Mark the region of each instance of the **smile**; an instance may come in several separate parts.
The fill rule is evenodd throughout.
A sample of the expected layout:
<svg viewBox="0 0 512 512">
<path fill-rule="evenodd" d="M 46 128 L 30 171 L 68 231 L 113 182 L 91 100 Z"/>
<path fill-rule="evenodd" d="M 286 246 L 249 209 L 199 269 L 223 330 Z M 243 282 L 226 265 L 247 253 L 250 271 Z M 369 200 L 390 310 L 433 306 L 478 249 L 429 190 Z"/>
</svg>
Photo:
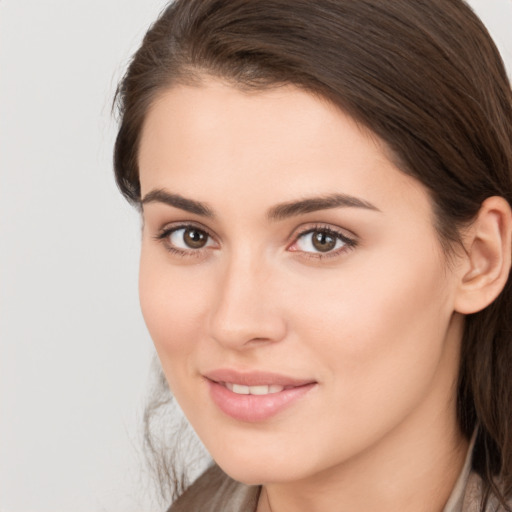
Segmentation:
<svg viewBox="0 0 512 512">
<path fill-rule="evenodd" d="M 318 382 L 307 379 L 296 379 L 291 377 L 265 372 L 253 372 L 247 373 L 230 370 L 217 370 L 204 375 L 209 391 L 209 395 L 212 401 L 223 414 L 239 421 L 252 423 L 266 421 L 303 399 L 307 394 L 317 386 Z"/>
</svg>

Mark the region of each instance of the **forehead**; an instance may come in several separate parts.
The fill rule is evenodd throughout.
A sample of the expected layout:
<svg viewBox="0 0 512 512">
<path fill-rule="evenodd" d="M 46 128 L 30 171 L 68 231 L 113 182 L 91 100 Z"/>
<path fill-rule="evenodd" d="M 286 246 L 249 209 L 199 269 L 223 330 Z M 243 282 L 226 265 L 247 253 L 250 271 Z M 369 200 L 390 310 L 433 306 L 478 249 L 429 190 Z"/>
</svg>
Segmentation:
<svg viewBox="0 0 512 512">
<path fill-rule="evenodd" d="M 153 189 L 162 188 L 208 202 L 220 200 L 225 204 L 227 199 L 244 198 L 241 202 L 246 209 L 255 197 L 270 204 L 315 194 L 343 193 L 360 196 L 375 204 L 375 200 L 385 197 L 398 203 L 406 203 L 411 196 L 405 189 L 415 189 L 426 203 L 427 195 L 420 183 L 398 170 L 388 157 L 384 145 L 375 135 L 359 126 L 354 120 L 328 101 L 290 85 L 259 91 L 246 91 L 210 78 L 195 86 L 177 86 L 164 91 L 153 104 L 146 117 L 139 150 L 139 167 L 143 196 Z"/>
<path fill-rule="evenodd" d="M 328 101 L 303 91 L 292 85 L 288 85 L 256 91 L 252 90 L 243 90 L 213 79 L 206 79 L 198 85 L 190 86 L 179 85 L 163 91 L 152 104 L 146 117 L 143 132 L 143 140 L 140 157 L 144 160 L 144 150 L 148 143 L 152 146 L 160 142 L 172 143 L 172 139 L 176 140 L 174 145 L 183 149 L 182 142 L 191 135 L 203 144 L 209 140 L 212 144 L 210 150 L 214 145 L 225 150 L 227 145 L 231 144 L 233 149 L 240 146 L 243 138 L 251 138 L 253 144 L 244 146 L 245 153 L 253 146 L 265 147 L 278 146 L 284 151 L 291 145 L 304 146 L 319 142 L 319 137 L 325 138 L 326 134 L 339 124 L 341 112 Z M 344 124 L 354 124 L 351 128 L 356 129 L 355 124 L 347 116 Z M 155 136 L 164 134 L 167 140 L 163 141 L 161 137 L 155 140 Z M 349 135 L 350 129 L 343 136 Z"/>
</svg>

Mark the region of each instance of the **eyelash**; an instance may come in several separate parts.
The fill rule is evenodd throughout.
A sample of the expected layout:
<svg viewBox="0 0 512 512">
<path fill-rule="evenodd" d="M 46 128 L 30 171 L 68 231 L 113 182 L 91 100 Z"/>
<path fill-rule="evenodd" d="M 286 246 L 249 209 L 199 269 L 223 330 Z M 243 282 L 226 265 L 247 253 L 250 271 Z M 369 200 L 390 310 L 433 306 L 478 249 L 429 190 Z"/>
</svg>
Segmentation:
<svg viewBox="0 0 512 512">
<path fill-rule="evenodd" d="M 289 248 L 295 244 L 303 237 L 316 232 L 320 232 L 330 236 L 343 243 L 343 247 L 325 253 L 294 250 L 290 252 L 300 252 L 303 257 L 320 260 L 337 257 L 346 252 L 354 248 L 359 244 L 356 240 L 329 226 L 321 224 L 317 224 L 304 229 L 294 234 L 292 243 L 287 246 Z M 193 224 L 186 223 L 164 228 L 154 237 L 158 241 L 163 243 L 166 250 L 176 256 L 183 257 L 199 258 L 204 256 L 204 252 L 207 248 L 194 249 L 184 250 L 171 245 L 168 240 L 169 236 L 176 231 L 182 230 L 193 229 L 203 233 L 208 237 L 212 239 L 214 238 L 208 230 Z"/>
</svg>

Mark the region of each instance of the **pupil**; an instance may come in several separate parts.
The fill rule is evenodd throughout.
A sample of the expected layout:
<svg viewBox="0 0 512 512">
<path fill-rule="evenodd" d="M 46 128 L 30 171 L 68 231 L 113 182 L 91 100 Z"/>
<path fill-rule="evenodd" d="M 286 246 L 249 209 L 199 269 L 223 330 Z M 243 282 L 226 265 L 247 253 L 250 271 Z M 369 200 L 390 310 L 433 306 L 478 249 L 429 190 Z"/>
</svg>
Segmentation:
<svg viewBox="0 0 512 512">
<path fill-rule="evenodd" d="M 194 248 L 202 248 L 206 243 L 206 237 L 205 233 L 195 229 L 187 229 L 184 234 L 185 242 L 189 247 Z"/>
<path fill-rule="evenodd" d="M 315 232 L 313 236 L 313 244 L 316 249 L 322 252 L 327 252 L 331 250 L 335 247 L 336 243 L 336 239 L 332 236 L 327 233 L 323 232 Z"/>
</svg>

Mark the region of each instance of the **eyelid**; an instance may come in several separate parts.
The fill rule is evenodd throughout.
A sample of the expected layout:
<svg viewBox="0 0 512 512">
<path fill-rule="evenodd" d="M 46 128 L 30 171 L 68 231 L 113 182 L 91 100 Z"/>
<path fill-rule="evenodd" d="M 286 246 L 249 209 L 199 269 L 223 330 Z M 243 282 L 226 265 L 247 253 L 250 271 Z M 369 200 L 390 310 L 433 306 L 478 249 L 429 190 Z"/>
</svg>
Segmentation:
<svg viewBox="0 0 512 512">
<path fill-rule="evenodd" d="M 209 228 L 198 222 L 194 221 L 176 221 L 167 223 L 160 228 L 154 238 L 159 238 L 166 233 L 180 229 L 193 228 L 203 231 L 213 238 L 217 238 L 213 234 Z"/>
</svg>

